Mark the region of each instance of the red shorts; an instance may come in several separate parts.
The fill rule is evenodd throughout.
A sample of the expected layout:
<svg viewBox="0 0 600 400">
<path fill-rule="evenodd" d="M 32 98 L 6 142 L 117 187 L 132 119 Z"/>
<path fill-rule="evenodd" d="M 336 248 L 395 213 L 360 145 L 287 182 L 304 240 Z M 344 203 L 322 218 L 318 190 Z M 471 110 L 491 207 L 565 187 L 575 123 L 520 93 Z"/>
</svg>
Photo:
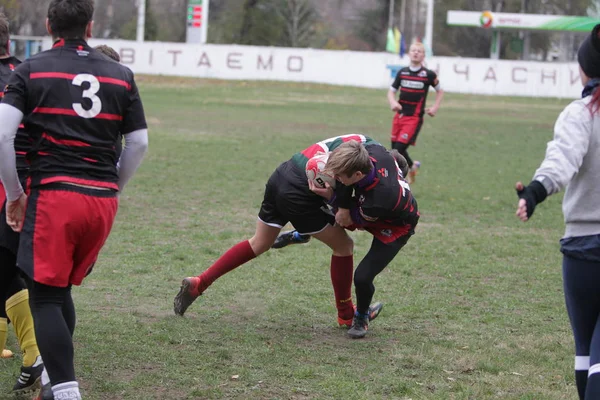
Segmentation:
<svg viewBox="0 0 600 400">
<path fill-rule="evenodd" d="M 414 226 L 410 224 L 400 226 L 382 222 L 376 222 L 372 223 L 370 222 L 362 226 L 351 225 L 344 228 L 351 231 L 358 229 L 367 231 L 380 241 L 386 244 L 392 243 L 401 237 L 407 236 L 409 237 L 414 234 Z"/>
<path fill-rule="evenodd" d="M 115 191 L 89 189 L 61 183 L 56 183 L 32 189 L 29 195 L 24 224 L 20 237 L 18 256 L 18 266 L 35 282 L 56 287 L 65 287 L 71 284 L 79 286 L 95 262 L 110 232 L 118 207 L 118 199 Z"/>
<path fill-rule="evenodd" d="M 394 116 L 393 121 L 391 137 L 391 141 L 406 144 L 415 145 L 417 136 L 421 128 L 423 122 L 423 118 L 417 115 L 413 116 L 404 116 L 401 114 L 396 113 Z"/>
</svg>

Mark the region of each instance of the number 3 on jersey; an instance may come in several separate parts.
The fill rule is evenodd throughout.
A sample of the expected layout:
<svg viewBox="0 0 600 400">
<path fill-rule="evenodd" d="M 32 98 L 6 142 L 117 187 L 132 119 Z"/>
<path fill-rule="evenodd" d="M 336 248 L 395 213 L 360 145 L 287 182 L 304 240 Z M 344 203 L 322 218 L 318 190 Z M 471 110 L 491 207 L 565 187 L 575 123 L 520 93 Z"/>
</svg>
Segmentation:
<svg viewBox="0 0 600 400">
<path fill-rule="evenodd" d="M 85 82 L 89 83 L 89 88 L 83 91 L 82 96 L 84 98 L 90 99 L 92 103 L 92 107 L 88 110 L 84 109 L 81 103 L 73 103 L 72 106 L 75 112 L 80 116 L 84 118 L 95 118 L 101 111 L 102 107 L 102 103 L 100 99 L 96 94 L 100 88 L 100 83 L 96 77 L 90 74 L 78 74 L 73 79 L 72 84 L 76 86 L 81 86 Z"/>
</svg>

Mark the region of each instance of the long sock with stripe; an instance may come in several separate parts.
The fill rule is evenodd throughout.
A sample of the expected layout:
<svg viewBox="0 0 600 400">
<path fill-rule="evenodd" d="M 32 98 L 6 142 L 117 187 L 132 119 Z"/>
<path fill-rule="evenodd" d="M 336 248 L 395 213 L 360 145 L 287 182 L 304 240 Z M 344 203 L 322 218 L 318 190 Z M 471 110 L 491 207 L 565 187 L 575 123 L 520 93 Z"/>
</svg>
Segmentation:
<svg viewBox="0 0 600 400">
<path fill-rule="evenodd" d="M 588 400 L 596 399 L 600 399 L 600 364 L 595 364 L 590 367 L 588 374 L 587 383 L 585 393 L 585 399 Z"/>
<path fill-rule="evenodd" d="M 352 299 L 353 264 L 353 256 L 338 256 L 332 255 L 331 260 L 330 274 L 335 296 L 336 306 L 338 313 L 338 317 L 345 320 L 352 319 L 354 315 L 354 307 Z"/>
</svg>

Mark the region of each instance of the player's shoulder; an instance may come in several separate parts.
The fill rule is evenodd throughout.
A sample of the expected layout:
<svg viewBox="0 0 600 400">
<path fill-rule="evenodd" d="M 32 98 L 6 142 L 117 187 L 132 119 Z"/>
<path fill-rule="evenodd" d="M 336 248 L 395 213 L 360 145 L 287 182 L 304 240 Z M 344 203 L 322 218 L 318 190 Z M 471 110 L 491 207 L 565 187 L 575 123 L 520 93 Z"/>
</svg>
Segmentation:
<svg viewBox="0 0 600 400">
<path fill-rule="evenodd" d="M 435 76 L 438 74 L 435 71 L 424 66 L 423 65 L 423 69 L 427 74 L 427 75 L 431 76 Z"/>
<path fill-rule="evenodd" d="M 380 143 L 374 140 L 369 138 L 370 140 L 365 143 L 364 145 L 370 155 L 381 154 L 388 154 L 388 152 L 386 148 Z"/>
<path fill-rule="evenodd" d="M 4 58 L 0 59 L 0 73 L 3 74 L 10 74 L 16 67 L 22 63 L 19 59 L 13 56 L 11 56 Z"/>
<path fill-rule="evenodd" d="M 557 123 L 564 122 L 571 120 L 586 121 L 591 121 L 593 117 L 593 114 L 590 107 L 592 96 L 587 96 L 587 97 L 579 99 L 573 101 L 565 107 L 561 113 L 558 118 Z"/>
</svg>

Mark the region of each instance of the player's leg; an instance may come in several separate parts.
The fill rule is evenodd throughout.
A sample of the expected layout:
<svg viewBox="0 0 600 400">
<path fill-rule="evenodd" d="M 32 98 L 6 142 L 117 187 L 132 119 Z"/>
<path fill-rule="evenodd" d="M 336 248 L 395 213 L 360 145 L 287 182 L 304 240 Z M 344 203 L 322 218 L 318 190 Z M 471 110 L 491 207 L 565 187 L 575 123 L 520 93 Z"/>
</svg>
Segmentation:
<svg viewBox="0 0 600 400">
<path fill-rule="evenodd" d="M 80 284 L 109 233 L 116 213 L 118 201 L 113 191 L 88 189 L 62 184 L 52 184 L 40 189 L 32 189 L 29 197 L 24 225 L 19 246 L 18 265 L 30 279 L 29 288 L 30 302 L 34 318 L 35 330 L 39 348 L 56 398 L 80 399 L 79 387 L 74 372 L 72 335 L 75 327 L 75 311 L 73 306 L 70 288 L 71 284 Z M 81 253 L 87 254 L 82 258 Z"/>
<path fill-rule="evenodd" d="M 392 149 L 394 149 L 398 151 L 406 160 L 408 164 L 409 169 L 413 168 L 414 162 L 409 155 L 407 151 L 409 144 L 407 143 L 396 142 L 392 142 Z"/>
<path fill-rule="evenodd" d="M 29 296 L 25 282 L 21 277 L 16 262 L 16 256 L 19 245 L 19 234 L 11 229 L 6 223 L 5 208 L 3 204 L 0 214 L 0 276 L 0 297 L 2 301 L 1 307 L 0 318 L 7 318 L 12 323 L 22 355 L 22 362 L 21 371 L 13 390 L 19 394 L 25 394 L 37 388 L 43 367 L 36 341 L 33 320 L 29 304 Z M 2 338 L 0 332 L 0 343 L 3 343 Z M 1 198 L 4 190 L 0 189 L 2 193 Z M 0 350 L 4 348 L 2 344 Z"/>
<path fill-rule="evenodd" d="M 373 238 L 371 246 L 369 250 L 356 269 L 354 276 L 354 281 L 357 303 L 357 307 L 351 329 L 347 332 L 351 338 L 363 338 L 367 333 L 369 319 L 369 307 L 375 291 L 374 282 L 375 277 L 391 262 L 400 250 L 407 242 L 410 236 L 405 235 L 390 243 L 384 243 L 376 237 Z"/>
<path fill-rule="evenodd" d="M 9 291 L 13 281 L 16 276 L 17 272 L 14 267 L 15 265 L 15 257 L 11 252 L 0 246 L 0 351 L 3 351 L 6 356 L 4 357 L 12 357 L 12 352 L 5 352 L 4 351 L 6 343 L 8 328 L 8 318 L 5 305 L 6 304 L 6 300 L 9 296 Z"/>
<path fill-rule="evenodd" d="M 585 399 L 600 399 L 600 315 L 596 322 L 591 342 L 590 351 L 589 366 L 587 382 L 585 393 Z M 596 268 L 600 267 L 598 264 Z"/>
<path fill-rule="evenodd" d="M 324 243 L 332 250 L 332 254 L 330 262 L 330 275 L 333 288 L 338 316 L 337 321 L 340 326 L 347 326 L 351 323 L 354 313 L 354 305 L 352 299 L 352 275 L 354 266 L 353 259 L 353 240 L 341 226 L 326 223 L 325 227 L 318 231 L 311 233 L 314 238 Z"/>
<path fill-rule="evenodd" d="M 284 231 L 280 232 L 275 241 L 272 247 L 274 249 L 279 249 L 287 246 L 293 244 L 301 244 L 306 243 L 310 240 L 311 236 L 309 235 L 304 235 L 295 230 L 288 231 Z"/>
<path fill-rule="evenodd" d="M 22 355 L 22 365 L 20 369 L 20 374 L 13 388 L 13 392 L 24 393 L 29 392 L 38 388 L 40 383 L 40 377 L 43 370 L 43 365 L 36 339 L 33 318 L 29 303 L 29 294 L 25 282 L 20 276 L 16 276 L 13 281 L 8 293 L 8 298 L 6 302 L 6 313 L 13 326 Z M 17 270 L 15 257 L 13 255 L 13 260 L 15 260 L 15 270 Z"/>
<path fill-rule="evenodd" d="M 569 250 L 565 250 L 563 245 L 563 281 L 566 305 L 575 342 L 575 375 L 578 392 L 581 399 L 585 399 L 586 388 L 588 384 L 588 373 L 590 373 L 590 364 L 600 364 L 600 354 L 596 353 L 594 362 L 590 360 L 593 337 L 599 335 L 595 333 L 600 313 L 600 294 L 597 289 L 600 284 L 600 266 L 598 262 L 582 260 L 569 255 Z M 594 373 L 593 377 L 596 381 L 600 375 Z M 598 388 L 598 382 L 594 385 Z"/>
<path fill-rule="evenodd" d="M 180 289 L 174 300 L 174 312 L 179 315 L 183 315 L 187 309 L 212 283 L 225 274 L 255 258 L 269 249 L 275 241 L 281 229 L 280 226 L 271 226 L 259 219 L 256 224 L 255 233 L 251 239 L 240 242 L 232 247 L 224 253 L 207 269 L 198 276 L 185 278 L 182 282 Z"/>
<path fill-rule="evenodd" d="M 288 181 L 287 173 L 288 163 L 283 163 L 273 173 L 267 182 L 255 230 L 254 236 L 235 245 L 221 255 L 218 260 L 200 275 L 183 279 L 180 289 L 174 299 L 174 312 L 178 315 L 184 315 L 188 307 L 218 278 L 253 259 L 271 248 L 283 226 L 287 224 L 289 220 L 283 215 L 281 209 L 286 207 L 281 207 L 277 204 L 281 199 L 285 200 Z"/>
</svg>

